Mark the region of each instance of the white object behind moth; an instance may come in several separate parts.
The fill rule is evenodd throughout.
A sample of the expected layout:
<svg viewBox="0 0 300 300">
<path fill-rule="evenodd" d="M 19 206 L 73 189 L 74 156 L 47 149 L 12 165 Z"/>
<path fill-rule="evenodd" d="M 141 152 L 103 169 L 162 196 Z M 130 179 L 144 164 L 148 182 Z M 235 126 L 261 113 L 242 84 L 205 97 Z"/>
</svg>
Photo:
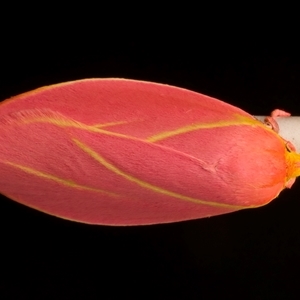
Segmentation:
<svg viewBox="0 0 300 300">
<path fill-rule="evenodd" d="M 300 116 L 279 116 L 277 117 L 273 117 L 277 123 L 278 124 L 279 132 L 278 132 L 281 137 L 290 142 L 294 145 L 298 153 L 299 151 L 300 153 Z M 256 116 L 254 117 L 263 122 L 264 122 L 267 117 L 265 116 Z"/>
</svg>

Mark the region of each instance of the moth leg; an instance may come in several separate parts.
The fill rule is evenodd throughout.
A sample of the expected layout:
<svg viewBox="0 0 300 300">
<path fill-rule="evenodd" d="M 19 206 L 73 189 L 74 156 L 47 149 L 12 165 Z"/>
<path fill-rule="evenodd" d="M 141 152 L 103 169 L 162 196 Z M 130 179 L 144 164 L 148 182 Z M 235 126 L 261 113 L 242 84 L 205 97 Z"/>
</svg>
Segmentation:
<svg viewBox="0 0 300 300">
<path fill-rule="evenodd" d="M 276 133 L 279 133 L 279 127 L 277 121 L 274 119 L 277 117 L 289 117 L 291 114 L 282 110 L 278 109 L 276 109 L 271 112 L 271 116 L 270 117 L 266 117 L 264 121 L 266 125 L 271 127 Z M 295 147 L 290 141 L 286 141 L 286 147 L 287 151 L 292 152 L 296 152 L 296 148 Z M 292 188 L 291 187 L 295 181 L 295 178 L 293 178 L 289 180 L 289 181 L 285 183 L 285 187 L 290 188 Z"/>
<path fill-rule="evenodd" d="M 264 121 L 266 125 L 271 127 L 276 133 L 279 133 L 279 127 L 277 121 L 274 119 L 277 117 L 287 117 L 291 115 L 290 113 L 284 111 L 279 109 L 276 109 L 271 112 L 271 116 L 267 117 L 266 117 Z"/>
<path fill-rule="evenodd" d="M 294 145 L 289 141 L 287 141 L 286 144 L 286 148 L 291 152 L 292 151 L 296 152 L 296 149 Z"/>
<path fill-rule="evenodd" d="M 291 116 L 291 114 L 285 111 L 278 109 L 276 109 L 271 112 L 271 117 L 286 117 Z"/>
<path fill-rule="evenodd" d="M 287 188 L 291 188 L 294 183 L 296 179 L 297 178 L 293 178 L 289 179 L 285 184 L 286 189 Z"/>
</svg>

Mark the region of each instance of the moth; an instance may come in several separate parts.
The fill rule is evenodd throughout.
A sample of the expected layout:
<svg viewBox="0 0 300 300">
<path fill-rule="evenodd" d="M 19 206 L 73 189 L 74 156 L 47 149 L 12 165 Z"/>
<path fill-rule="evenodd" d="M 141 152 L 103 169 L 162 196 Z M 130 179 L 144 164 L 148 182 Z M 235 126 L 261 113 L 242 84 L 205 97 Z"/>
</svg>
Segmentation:
<svg viewBox="0 0 300 300">
<path fill-rule="evenodd" d="M 284 189 L 291 186 L 300 172 L 300 157 L 291 143 L 283 139 L 277 132 L 275 119 L 269 117 L 269 126 L 242 110 L 224 102 L 186 89 L 155 83 L 123 79 L 86 79 L 48 86 L 13 97 L 0 104 L 0 192 L 13 200 L 43 212 L 66 219 L 91 224 L 120 225 L 138 225 L 164 223 L 214 216 L 247 208 L 254 208 L 267 204 Z"/>
</svg>

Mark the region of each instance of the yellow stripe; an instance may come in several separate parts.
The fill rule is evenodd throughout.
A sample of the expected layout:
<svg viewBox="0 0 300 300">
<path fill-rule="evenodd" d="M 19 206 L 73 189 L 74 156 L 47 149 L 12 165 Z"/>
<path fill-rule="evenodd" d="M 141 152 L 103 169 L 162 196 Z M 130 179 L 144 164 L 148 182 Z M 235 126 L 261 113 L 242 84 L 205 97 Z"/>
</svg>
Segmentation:
<svg viewBox="0 0 300 300">
<path fill-rule="evenodd" d="M 133 137 L 131 137 L 123 134 L 112 132 L 105 130 L 104 130 L 100 128 L 116 125 L 127 123 L 126 121 L 109 122 L 109 123 L 91 125 L 87 125 L 78 121 L 66 118 L 65 116 L 58 114 L 54 117 L 42 116 L 20 116 L 21 122 L 22 120 L 21 124 L 28 124 L 36 122 L 53 124 L 54 125 L 61 127 L 73 127 L 92 132 L 101 133 L 106 135 L 120 137 L 130 139 L 136 139 Z"/>
<path fill-rule="evenodd" d="M 57 182 L 61 184 L 69 187 L 81 189 L 90 191 L 97 192 L 111 196 L 115 196 L 113 197 L 120 196 L 114 193 L 99 189 L 93 188 L 78 184 L 70 180 L 66 180 L 50 174 L 39 171 L 36 170 L 22 165 L 7 161 L 3 161 L 3 163 L 7 164 L 16 168 L 20 169 L 25 172 L 31 174 Z"/>
<path fill-rule="evenodd" d="M 183 134 L 201 129 L 206 129 L 222 127 L 229 126 L 239 126 L 243 125 L 248 126 L 254 126 L 261 127 L 279 137 L 274 131 L 266 126 L 261 122 L 257 120 L 246 116 L 235 114 L 236 120 L 225 121 L 221 121 L 213 123 L 199 123 L 187 125 L 176 129 L 155 134 L 145 139 L 145 141 L 151 142 L 153 143 L 177 135 Z M 122 124 L 129 123 L 126 121 L 120 121 L 105 123 L 103 124 L 87 125 L 78 121 L 66 118 L 65 116 L 56 113 L 54 113 L 58 115 L 54 117 L 36 116 L 32 116 L 33 118 L 24 117 L 20 116 L 23 124 L 27 124 L 35 122 L 48 123 L 62 127 L 73 127 L 92 132 L 129 139 L 139 139 L 132 136 L 127 135 L 109 131 L 100 128 L 102 128 Z"/>
<path fill-rule="evenodd" d="M 149 137 L 146 140 L 150 142 L 156 142 L 177 135 L 183 134 L 201 129 L 208 129 L 221 127 L 234 126 L 244 125 L 253 126 L 264 126 L 265 129 L 265 127 L 261 122 L 251 118 L 239 115 L 236 115 L 236 120 L 220 121 L 212 123 L 197 123 L 189 125 L 184 126 L 176 129 L 159 133 Z"/>
<path fill-rule="evenodd" d="M 81 142 L 77 139 L 73 138 L 73 140 L 79 148 L 89 155 L 102 165 L 117 175 L 121 176 L 129 181 L 133 182 L 142 187 L 150 190 L 164 195 L 173 197 L 178 199 L 195 203 L 202 204 L 210 206 L 221 207 L 232 209 L 240 209 L 249 208 L 252 206 L 239 206 L 227 204 L 218 203 L 214 202 L 200 200 L 190 197 L 179 194 L 159 187 L 143 181 L 124 172 L 108 162 L 101 156 L 85 144 Z"/>
<path fill-rule="evenodd" d="M 118 121 L 116 122 L 112 122 L 101 124 L 95 124 L 90 126 L 98 128 L 103 128 L 113 126 L 125 124 L 127 124 L 130 122 L 126 121 Z"/>
</svg>

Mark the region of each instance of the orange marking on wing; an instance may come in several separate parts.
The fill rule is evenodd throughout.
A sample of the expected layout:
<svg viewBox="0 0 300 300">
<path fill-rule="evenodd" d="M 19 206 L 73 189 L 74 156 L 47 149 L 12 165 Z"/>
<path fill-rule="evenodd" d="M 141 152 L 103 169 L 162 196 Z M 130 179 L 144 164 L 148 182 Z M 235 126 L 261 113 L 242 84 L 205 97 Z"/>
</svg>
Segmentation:
<svg viewBox="0 0 300 300">
<path fill-rule="evenodd" d="M 42 172 L 29 167 L 24 166 L 19 164 L 7 161 L 2 161 L 2 163 L 12 166 L 25 172 L 39 177 L 54 181 L 66 186 L 74 188 L 86 190 L 100 193 L 115 197 L 118 197 L 119 195 L 115 193 L 103 190 L 90 187 L 75 183 L 75 182 L 71 180 L 67 180 L 50 174 L 48 173 Z"/>
</svg>

